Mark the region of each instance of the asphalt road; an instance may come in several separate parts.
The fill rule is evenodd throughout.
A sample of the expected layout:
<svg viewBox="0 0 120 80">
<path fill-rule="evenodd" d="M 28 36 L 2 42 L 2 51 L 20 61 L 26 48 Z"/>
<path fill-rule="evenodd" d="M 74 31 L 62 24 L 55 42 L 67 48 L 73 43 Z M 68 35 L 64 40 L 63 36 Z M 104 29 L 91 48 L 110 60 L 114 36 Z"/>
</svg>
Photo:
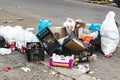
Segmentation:
<svg viewBox="0 0 120 80">
<path fill-rule="evenodd" d="M 0 0 L 0 6 L 1 8 L 12 12 L 17 14 L 18 15 L 23 16 L 32 21 L 33 24 L 37 24 L 37 23 L 41 17 L 42 18 L 49 19 L 53 21 L 53 26 L 57 26 L 62 25 L 62 24 L 66 19 L 68 17 L 76 19 L 81 19 L 87 23 L 97 23 L 102 22 L 105 18 L 105 17 L 108 12 L 109 11 L 113 11 L 116 13 L 116 17 L 115 18 L 118 23 L 120 23 L 120 9 L 116 7 L 116 5 L 115 4 L 111 5 L 100 5 L 84 3 L 79 1 L 69 0 Z M 119 63 L 120 58 L 119 49 L 118 51 L 112 58 L 106 58 L 100 53 L 96 53 L 98 57 L 98 58 L 96 61 L 92 62 L 90 62 L 90 68 L 93 73 L 89 75 L 99 78 L 101 80 L 120 80 L 120 61 Z"/>
<path fill-rule="evenodd" d="M 86 22 L 92 23 L 96 23 L 96 22 L 98 23 L 103 21 L 105 17 L 109 10 L 110 11 L 114 11 L 116 14 L 116 19 L 120 24 L 120 16 L 119 18 L 120 13 L 120 9 L 115 6 L 115 5 L 111 7 L 109 6 L 101 6 L 90 4 L 83 3 L 79 0 L 0 0 L 0 7 L 3 8 L 4 8 L 13 12 L 23 15 L 35 18 L 35 20 L 39 20 L 41 18 L 49 19 L 53 21 L 53 25 L 62 25 L 62 24 L 66 19 L 68 17 L 78 19 L 78 18 L 81 19 Z"/>
</svg>

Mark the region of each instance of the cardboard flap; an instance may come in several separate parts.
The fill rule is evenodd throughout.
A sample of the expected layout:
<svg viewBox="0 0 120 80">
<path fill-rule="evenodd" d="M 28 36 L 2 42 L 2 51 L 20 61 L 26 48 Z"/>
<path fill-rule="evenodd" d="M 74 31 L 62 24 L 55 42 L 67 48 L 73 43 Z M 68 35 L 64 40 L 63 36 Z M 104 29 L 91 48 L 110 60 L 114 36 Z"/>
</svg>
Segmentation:
<svg viewBox="0 0 120 80">
<path fill-rule="evenodd" d="M 68 48 L 74 50 L 78 51 L 86 49 L 85 48 L 85 47 L 83 43 L 83 42 L 76 38 L 69 37 L 65 39 L 63 45 L 63 46 Z"/>
</svg>

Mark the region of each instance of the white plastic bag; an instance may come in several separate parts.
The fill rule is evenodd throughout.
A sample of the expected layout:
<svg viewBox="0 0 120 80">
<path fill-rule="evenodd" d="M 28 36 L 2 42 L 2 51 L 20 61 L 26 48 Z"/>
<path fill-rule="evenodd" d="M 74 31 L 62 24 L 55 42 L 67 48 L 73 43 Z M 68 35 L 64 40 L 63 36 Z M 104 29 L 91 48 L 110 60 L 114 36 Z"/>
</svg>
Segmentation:
<svg viewBox="0 0 120 80">
<path fill-rule="evenodd" d="M 113 53 L 116 49 L 119 42 L 119 34 L 115 21 L 114 17 L 115 19 L 115 12 L 111 11 L 110 10 L 106 17 L 101 26 L 100 32 L 101 38 L 101 47 L 104 54 L 108 54 Z"/>
<path fill-rule="evenodd" d="M 13 27 L 9 26 L 0 26 L 0 36 L 4 37 L 6 42 L 10 45 L 14 42 L 16 42 L 17 46 L 16 44 L 17 48 L 21 48 L 22 46 L 26 47 L 26 42 L 39 42 L 39 41 L 35 34 L 32 34 L 34 33 L 27 30 L 24 30 L 21 26 L 17 26 Z"/>
<path fill-rule="evenodd" d="M 0 55 L 4 55 L 9 54 L 12 52 L 11 49 L 4 48 L 0 48 Z"/>
</svg>

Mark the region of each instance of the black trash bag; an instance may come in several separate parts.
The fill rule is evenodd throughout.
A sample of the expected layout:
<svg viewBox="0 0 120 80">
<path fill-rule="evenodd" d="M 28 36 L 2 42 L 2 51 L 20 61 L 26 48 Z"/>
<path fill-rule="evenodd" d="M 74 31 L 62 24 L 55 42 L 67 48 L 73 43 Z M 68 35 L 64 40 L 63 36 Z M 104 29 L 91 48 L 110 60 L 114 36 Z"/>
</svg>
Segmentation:
<svg viewBox="0 0 120 80">
<path fill-rule="evenodd" d="M 8 45 L 5 40 L 4 37 L 0 36 L 0 48 L 8 48 Z"/>
</svg>

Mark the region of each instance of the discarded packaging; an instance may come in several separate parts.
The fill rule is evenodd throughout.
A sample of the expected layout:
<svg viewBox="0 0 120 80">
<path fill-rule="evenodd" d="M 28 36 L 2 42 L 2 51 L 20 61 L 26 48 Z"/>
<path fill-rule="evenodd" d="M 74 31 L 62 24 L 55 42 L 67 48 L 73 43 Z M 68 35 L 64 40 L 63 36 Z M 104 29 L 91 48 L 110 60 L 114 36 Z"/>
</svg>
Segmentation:
<svg viewBox="0 0 120 80">
<path fill-rule="evenodd" d="M 38 24 L 38 33 L 45 29 L 46 28 L 50 28 L 52 23 L 52 21 L 51 20 L 41 19 L 40 20 Z"/>
<path fill-rule="evenodd" d="M 26 28 L 27 31 L 33 31 L 35 29 L 33 28 Z"/>
<path fill-rule="evenodd" d="M 60 39 L 67 36 L 67 32 L 66 27 L 50 27 L 50 29 L 54 35 L 55 35 L 56 39 Z"/>
<path fill-rule="evenodd" d="M 85 35 L 82 37 L 82 41 L 85 43 L 89 43 L 93 38 L 93 37 L 89 35 Z"/>
<path fill-rule="evenodd" d="M 13 69 L 11 67 L 7 67 L 7 69 L 2 71 L 7 72 L 8 72 Z"/>
<path fill-rule="evenodd" d="M 80 51 L 85 49 L 85 45 L 84 47 L 83 42 L 78 39 L 74 37 L 69 36 L 65 38 L 64 41 L 63 46 L 64 46 L 68 48 L 76 51 Z"/>
<path fill-rule="evenodd" d="M 89 56 L 89 61 L 92 61 L 97 60 L 97 55 L 95 54 L 91 55 L 93 56 Z"/>
<path fill-rule="evenodd" d="M 17 21 L 24 20 L 23 18 L 17 18 Z"/>
<path fill-rule="evenodd" d="M 78 65 L 78 70 L 82 72 L 82 73 L 86 73 L 89 72 L 90 68 L 89 70 L 89 64 L 82 64 Z"/>
<path fill-rule="evenodd" d="M 23 68 L 19 68 L 21 69 L 25 72 L 31 71 L 30 68 L 26 67 L 21 67 Z"/>
<path fill-rule="evenodd" d="M 49 62 L 50 66 L 56 66 L 61 67 L 72 68 L 74 61 L 74 56 L 72 55 L 73 56 L 69 56 L 59 55 L 53 54 L 51 58 L 50 56 Z"/>
<path fill-rule="evenodd" d="M 45 29 L 38 33 L 37 36 L 39 40 L 42 44 L 44 48 L 49 55 L 53 54 L 55 51 L 59 49 L 60 45 L 58 41 L 49 28 L 45 28 Z"/>
</svg>

